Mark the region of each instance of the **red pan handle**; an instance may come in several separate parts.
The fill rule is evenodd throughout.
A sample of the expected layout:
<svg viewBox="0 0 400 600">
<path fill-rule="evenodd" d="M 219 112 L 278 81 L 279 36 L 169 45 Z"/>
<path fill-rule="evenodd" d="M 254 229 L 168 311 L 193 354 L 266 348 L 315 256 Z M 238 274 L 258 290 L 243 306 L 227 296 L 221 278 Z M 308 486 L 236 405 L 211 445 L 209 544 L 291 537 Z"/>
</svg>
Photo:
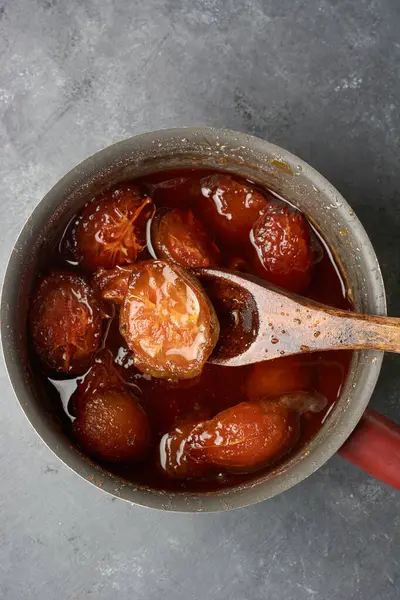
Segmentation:
<svg viewBox="0 0 400 600">
<path fill-rule="evenodd" d="M 400 425 L 381 415 L 368 407 L 353 433 L 340 449 L 339 454 L 374 477 L 400 490 Z"/>
</svg>

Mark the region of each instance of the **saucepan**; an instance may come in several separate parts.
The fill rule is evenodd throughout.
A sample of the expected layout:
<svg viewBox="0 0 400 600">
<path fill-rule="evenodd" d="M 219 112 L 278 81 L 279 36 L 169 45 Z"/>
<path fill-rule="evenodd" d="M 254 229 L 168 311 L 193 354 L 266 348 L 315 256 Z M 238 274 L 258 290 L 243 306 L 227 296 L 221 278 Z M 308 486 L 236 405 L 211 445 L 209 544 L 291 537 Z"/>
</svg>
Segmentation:
<svg viewBox="0 0 400 600">
<path fill-rule="evenodd" d="M 110 184 L 167 169 L 191 167 L 212 168 L 237 174 L 271 189 L 297 206 L 325 238 L 341 270 L 356 311 L 380 315 L 386 315 L 385 291 L 377 258 L 368 236 L 351 208 L 335 188 L 311 167 L 289 152 L 263 140 L 229 130 L 200 127 L 190 127 L 159 131 L 136 136 L 108 147 L 81 163 L 61 179 L 40 202 L 26 223 L 13 249 L 5 276 L 1 305 L 1 320 L 3 351 L 11 382 L 23 411 L 38 434 L 51 450 L 76 473 L 108 493 L 137 504 L 160 509 L 178 511 L 218 511 L 244 506 L 270 498 L 288 489 L 308 477 L 338 451 L 345 457 L 387 483 L 400 488 L 400 426 L 367 408 L 380 371 L 383 353 L 374 351 L 354 352 L 347 379 L 336 405 L 312 442 L 274 470 L 235 487 L 210 493 L 187 493 L 165 492 L 136 485 L 109 473 L 80 454 L 70 441 L 43 395 L 31 370 L 27 345 L 26 317 L 30 291 L 35 279 L 38 265 L 74 215 L 88 199 Z"/>
</svg>

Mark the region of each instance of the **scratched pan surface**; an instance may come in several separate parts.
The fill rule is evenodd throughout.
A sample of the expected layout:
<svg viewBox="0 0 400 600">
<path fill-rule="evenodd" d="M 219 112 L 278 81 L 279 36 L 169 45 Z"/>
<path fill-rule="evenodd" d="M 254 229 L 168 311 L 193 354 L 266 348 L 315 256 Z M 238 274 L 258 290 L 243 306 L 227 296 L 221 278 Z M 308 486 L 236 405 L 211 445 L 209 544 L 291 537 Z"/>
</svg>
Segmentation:
<svg viewBox="0 0 400 600">
<path fill-rule="evenodd" d="M 25 316 L 30 292 L 38 264 L 72 217 L 89 198 L 108 185 L 161 170 L 190 167 L 212 168 L 236 173 L 268 187 L 301 209 L 324 237 L 340 265 L 356 310 L 372 314 L 386 315 L 385 292 L 378 262 L 370 241 L 358 219 L 341 195 L 320 174 L 291 153 L 260 139 L 233 131 L 201 127 L 194 127 L 159 131 L 134 137 L 106 148 L 74 168 L 49 191 L 29 218 L 16 243 L 9 262 L 4 282 L 1 306 L 2 343 L 7 369 L 17 397 L 27 417 L 41 438 L 60 459 L 79 475 L 109 493 L 128 501 L 155 508 L 177 511 L 217 511 L 244 506 L 270 498 L 290 488 L 310 475 L 332 456 L 349 436 L 361 417 L 374 389 L 380 370 L 383 354 L 377 351 L 355 352 L 347 380 L 337 404 L 312 442 L 271 473 L 259 477 L 238 487 L 206 494 L 190 494 L 162 492 L 140 487 L 111 475 L 79 453 L 66 436 L 50 407 L 45 402 L 30 369 L 28 360 Z"/>
</svg>

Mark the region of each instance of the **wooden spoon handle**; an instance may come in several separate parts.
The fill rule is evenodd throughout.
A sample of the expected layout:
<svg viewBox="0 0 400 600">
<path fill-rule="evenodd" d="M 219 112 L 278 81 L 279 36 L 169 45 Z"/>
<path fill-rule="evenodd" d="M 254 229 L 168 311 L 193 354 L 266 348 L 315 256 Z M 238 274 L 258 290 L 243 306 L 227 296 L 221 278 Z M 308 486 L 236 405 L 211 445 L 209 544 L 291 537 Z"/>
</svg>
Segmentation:
<svg viewBox="0 0 400 600">
<path fill-rule="evenodd" d="M 308 328 L 313 328 L 313 334 L 307 336 L 312 341 L 303 349 L 312 351 L 334 349 L 372 349 L 396 353 L 400 353 L 400 318 L 396 318 L 367 315 L 325 308 L 318 310 L 312 310 L 312 317 L 308 322 Z"/>
</svg>

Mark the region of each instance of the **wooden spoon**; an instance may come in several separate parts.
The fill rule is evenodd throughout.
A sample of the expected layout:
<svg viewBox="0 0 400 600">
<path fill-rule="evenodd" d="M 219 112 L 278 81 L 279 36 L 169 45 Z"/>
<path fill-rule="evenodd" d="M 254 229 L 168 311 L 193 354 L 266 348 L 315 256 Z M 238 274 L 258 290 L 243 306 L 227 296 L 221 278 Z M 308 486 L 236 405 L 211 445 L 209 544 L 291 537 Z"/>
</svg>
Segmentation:
<svg viewBox="0 0 400 600">
<path fill-rule="evenodd" d="M 360 350 L 369 349 L 400 353 L 400 318 L 394 318 L 359 314 L 336 309 L 289 293 L 252 276 L 215 268 L 193 269 L 194 274 L 200 279 L 216 309 L 220 321 L 221 331 L 219 341 L 208 362 L 229 366 L 245 365 L 292 354 L 327 350 L 348 349 Z"/>
</svg>

